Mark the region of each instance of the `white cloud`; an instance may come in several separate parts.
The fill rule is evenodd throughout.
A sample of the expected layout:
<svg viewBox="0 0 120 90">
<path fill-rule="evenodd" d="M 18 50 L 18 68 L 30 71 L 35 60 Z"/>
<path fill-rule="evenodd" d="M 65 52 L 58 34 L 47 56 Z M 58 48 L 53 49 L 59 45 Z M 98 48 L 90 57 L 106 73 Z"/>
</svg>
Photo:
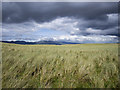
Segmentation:
<svg viewBox="0 0 120 90">
<path fill-rule="evenodd" d="M 82 26 L 82 25 L 86 23 L 85 21 L 78 19 L 80 20 L 74 19 L 76 18 L 63 17 L 59 17 L 49 22 L 39 23 L 32 21 L 16 24 L 3 24 L 3 28 L 2 32 L 3 36 L 3 40 L 18 40 L 35 41 L 45 40 L 62 41 L 66 41 L 82 43 L 103 43 L 107 42 L 109 43 L 118 42 L 118 37 L 116 36 L 112 36 L 106 34 L 109 34 L 114 33 L 113 31 L 115 31 L 114 29 L 117 29 L 117 27 L 109 29 L 101 30 L 101 29 L 87 28 L 84 30 Z M 49 37 L 42 35 L 44 36 L 40 36 L 44 33 L 40 32 L 38 33 L 34 33 L 34 32 L 43 30 L 44 29 L 54 30 L 60 32 L 58 31 L 63 31 L 67 33 L 67 35 L 60 35 L 56 36 L 56 35 Z M 108 16 L 111 20 L 115 20 L 114 15 L 108 15 Z M 86 36 L 82 35 L 84 34 L 88 34 Z M 116 35 L 117 32 L 115 32 L 115 33 Z"/>
<path fill-rule="evenodd" d="M 58 18 L 50 22 L 46 22 L 41 24 L 37 23 L 34 23 L 35 25 L 41 29 L 44 28 L 55 30 L 57 30 L 62 31 L 60 30 L 65 31 L 71 33 L 78 31 L 79 31 L 79 27 L 78 29 L 77 25 L 79 22 L 77 19 L 65 17 L 61 17 L 63 18 Z"/>
<path fill-rule="evenodd" d="M 37 41 L 43 40 L 47 40 L 58 41 L 65 41 L 70 42 L 83 43 L 114 43 L 118 42 L 118 37 L 117 36 L 113 36 L 107 35 L 108 36 L 100 35 L 90 35 L 86 36 L 80 35 L 82 36 L 73 35 L 75 36 L 69 35 L 65 35 L 67 36 L 61 35 L 63 36 L 53 37 L 49 38 L 45 37 L 38 39 Z"/>
<path fill-rule="evenodd" d="M 108 18 L 108 22 L 114 22 L 118 21 L 118 14 L 107 14 Z"/>
<path fill-rule="evenodd" d="M 16 24 L 3 24 L 3 33 L 15 32 L 19 34 L 23 33 L 27 33 L 32 32 L 43 29 L 47 29 L 56 30 L 62 31 L 60 30 L 65 31 L 71 33 L 73 33 L 75 31 L 79 31 L 79 28 L 76 26 L 79 22 L 75 19 L 70 18 L 66 17 L 61 17 L 63 18 L 58 18 L 50 22 L 39 23 L 32 21 L 22 23 Z"/>
<path fill-rule="evenodd" d="M 102 32 L 102 30 L 97 29 L 87 28 L 86 31 L 87 33 L 96 34 L 101 34 Z"/>
</svg>

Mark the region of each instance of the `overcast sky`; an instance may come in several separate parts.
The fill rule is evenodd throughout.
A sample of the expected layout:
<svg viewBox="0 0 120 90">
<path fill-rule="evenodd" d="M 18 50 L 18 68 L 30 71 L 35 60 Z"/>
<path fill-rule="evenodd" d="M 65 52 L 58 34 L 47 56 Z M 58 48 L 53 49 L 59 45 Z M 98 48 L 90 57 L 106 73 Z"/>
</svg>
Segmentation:
<svg viewBox="0 0 120 90">
<path fill-rule="evenodd" d="M 2 15 L 3 13 L 2 20 L 3 18 L 2 25 L 3 25 L 2 29 L 2 38 L 3 40 L 7 40 L 36 41 L 44 40 L 63 41 L 75 42 L 84 43 L 113 43 L 118 42 L 118 3 L 112 2 L 83 2 L 33 2 L 19 2 L 13 3 L 15 2 L 8 3 L 10 2 L 4 2 L 2 5 Z"/>
</svg>

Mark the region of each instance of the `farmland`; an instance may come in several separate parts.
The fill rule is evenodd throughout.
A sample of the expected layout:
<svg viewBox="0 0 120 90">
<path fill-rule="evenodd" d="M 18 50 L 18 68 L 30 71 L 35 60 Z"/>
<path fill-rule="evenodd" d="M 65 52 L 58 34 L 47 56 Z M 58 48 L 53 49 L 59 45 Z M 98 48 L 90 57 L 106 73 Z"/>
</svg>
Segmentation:
<svg viewBox="0 0 120 90">
<path fill-rule="evenodd" d="M 118 50 L 118 44 L 79 44 L 73 45 L 75 44 L 67 45 L 20 45 L 14 44 L 2 43 L 2 79 L 3 77 L 2 83 L 2 87 L 5 88 L 114 88 L 119 87 L 119 71 Z"/>
</svg>

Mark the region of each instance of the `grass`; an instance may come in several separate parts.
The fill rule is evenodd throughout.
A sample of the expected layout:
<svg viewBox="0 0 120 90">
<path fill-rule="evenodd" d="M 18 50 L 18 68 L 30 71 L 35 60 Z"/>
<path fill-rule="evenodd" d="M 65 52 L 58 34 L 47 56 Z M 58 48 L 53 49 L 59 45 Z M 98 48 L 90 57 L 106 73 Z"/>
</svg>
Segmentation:
<svg viewBox="0 0 120 90">
<path fill-rule="evenodd" d="M 119 87 L 119 73 L 120 67 L 119 69 L 118 52 L 118 44 L 87 44 L 67 45 L 20 45 L 12 44 L 2 43 L 2 79 L 3 77 L 2 83 L 2 87 L 5 88 L 115 88 Z"/>
</svg>

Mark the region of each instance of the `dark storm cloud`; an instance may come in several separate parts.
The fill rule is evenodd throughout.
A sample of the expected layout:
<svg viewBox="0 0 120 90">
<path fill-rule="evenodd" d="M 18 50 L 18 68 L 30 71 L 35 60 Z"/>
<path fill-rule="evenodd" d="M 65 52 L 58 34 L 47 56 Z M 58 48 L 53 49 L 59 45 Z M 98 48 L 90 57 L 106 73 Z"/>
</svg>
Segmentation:
<svg viewBox="0 0 120 90">
<path fill-rule="evenodd" d="M 82 18 L 88 20 L 106 20 L 108 19 L 107 14 L 110 14 L 117 13 L 118 3 L 109 3 L 111 2 L 103 3 L 91 3 L 79 3 L 77 2 L 73 3 L 68 2 L 64 3 L 58 2 L 60 3 L 48 2 L 50 3 L 44 2 L 37 2 L 33 3 L 27 2 L 28 3 L 23 2 L 15 3 L 5 3 L 4 1 L 3 6 L 3 22 L 6 23 L 19 23 L 24 22 L 30 20 L 34 20 L 38 22 L 49 21 L 57 17 L 71 17 Z"/>
</svg>

